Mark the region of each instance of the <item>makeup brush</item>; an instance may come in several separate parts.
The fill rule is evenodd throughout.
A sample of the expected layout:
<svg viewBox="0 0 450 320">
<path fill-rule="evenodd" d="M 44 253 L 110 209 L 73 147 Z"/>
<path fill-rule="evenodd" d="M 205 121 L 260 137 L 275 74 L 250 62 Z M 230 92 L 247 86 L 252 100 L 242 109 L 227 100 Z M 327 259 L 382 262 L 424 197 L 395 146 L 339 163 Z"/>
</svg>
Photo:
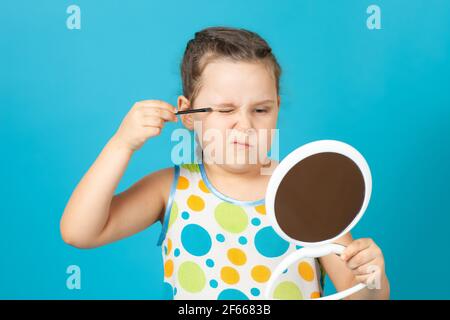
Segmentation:
<svg viewBox="0 0 450 320">
<path fill-rule="evenodd" d="M 201 112 L 212 112 L 213 110 L 213 109 L 209 107 L 207 108 L 203 108 L 193 109 L 181 111 L 176 112 L 175 115 L 186 114 Z"/>
</svg>

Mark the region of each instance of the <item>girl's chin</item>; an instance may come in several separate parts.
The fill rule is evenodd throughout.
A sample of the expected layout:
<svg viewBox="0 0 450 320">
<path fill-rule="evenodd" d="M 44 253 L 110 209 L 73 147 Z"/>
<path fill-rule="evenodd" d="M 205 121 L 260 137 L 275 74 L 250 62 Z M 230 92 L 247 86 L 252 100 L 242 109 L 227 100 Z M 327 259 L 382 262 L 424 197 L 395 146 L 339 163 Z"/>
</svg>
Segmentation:
<svg viewBox="0 0 450 320">
<path fill-rule="evenodd" d="M 206 156 L 203 160 L 209 164 L 213 163 L 213 164 L 225 166 L 230 169 L 234 171 L 245 171 L 251 168 L 253 168 L 267 164 L 267 159 L 258 159 L 258 155 L 253 155 L 247 150 L 241 150 L 233 154 L 227 154 L 223 156 L 218 155 Z"/>
</svg>

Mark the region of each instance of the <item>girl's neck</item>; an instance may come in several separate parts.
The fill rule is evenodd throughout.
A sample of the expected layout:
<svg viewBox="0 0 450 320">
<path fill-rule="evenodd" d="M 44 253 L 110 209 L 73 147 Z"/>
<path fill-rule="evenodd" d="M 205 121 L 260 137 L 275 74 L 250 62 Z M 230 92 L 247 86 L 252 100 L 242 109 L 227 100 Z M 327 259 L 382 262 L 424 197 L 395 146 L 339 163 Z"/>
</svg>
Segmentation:
<svg viewBox="0 0 450 320">
<path fill-rule="evenodd" d="M 225 165 L 220 165 L 212 163 L 203 162 L 203 165 L 207 178 L 214 188 L 227 197 L 241 201 L 257 201 L 264 198 L 268 181 L 269 181 L 270 176 L 261 174 L 262 165 L 260 164 L 250 165 L 245 168 L 236 170 Z"/>
<path fill-rule="evenodd" d="M 231 180 L 236 181 L 236 179 L 246 181 L 261 178 L 261 165 L 257 164 L 247 166 L 242 169 L 235 169 L 225 165 L 219 165 L 214 163 L 210 163 L 204 162 L 203 165 L 208 174 L 209 177 L 213 177 L 225 180 Z"/>
</svg>

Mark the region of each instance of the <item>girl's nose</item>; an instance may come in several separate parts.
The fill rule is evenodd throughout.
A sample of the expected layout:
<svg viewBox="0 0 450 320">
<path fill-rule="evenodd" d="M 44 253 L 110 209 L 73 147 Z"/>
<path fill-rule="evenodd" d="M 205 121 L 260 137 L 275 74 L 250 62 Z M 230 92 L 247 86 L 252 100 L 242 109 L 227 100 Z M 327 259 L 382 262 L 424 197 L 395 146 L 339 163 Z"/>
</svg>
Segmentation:
<svg viewBox="0 0 450 320">
<path fill-rule="evenodd" d="M 246 109 L 247 108 L 241 108 L 240 112 L 237 113 L 236 126 L 239 129 L 244 132 L 253 128 L 252 120 L 250 118 Z"/>
</svg>

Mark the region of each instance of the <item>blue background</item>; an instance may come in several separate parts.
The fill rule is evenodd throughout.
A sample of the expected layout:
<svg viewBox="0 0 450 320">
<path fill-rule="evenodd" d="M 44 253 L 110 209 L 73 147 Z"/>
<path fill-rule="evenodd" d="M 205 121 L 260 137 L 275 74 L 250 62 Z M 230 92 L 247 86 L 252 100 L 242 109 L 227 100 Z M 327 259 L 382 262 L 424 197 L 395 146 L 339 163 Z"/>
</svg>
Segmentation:
<svg viewBox="0 0 450 320">
<path fill-rule="evenodd" d="M 281 83 L 282 106 L 279 121 L 282 157 L 298 146 L 316 139 L 337 139 L 352 144 L 367 158 L 373 174 L 373 195 L 367 212 L 353 232 L 355 237 L 372 237 L 383 250 L 393 299 L 450 298 L 449 249 L 450 108 L 450 1 L 360 1 L 105 1 L 10 1 L 0 4 L 0 100 L 1 132 L 0 299 L 101 298 L 150 299 L 163 297 L 163 272 L 161 250 L 155 245 L 161 228 L 159 223 L 127 239 L 94 250 L 80 250 L 66 245 L 59 235 L 59 221 L 65 205 L 78 181 L 93 162 L 134 102 L 143 99 L 160 99 L 175 104 L 181 89 L 179 66 L 186 43 L 196 31 L 208 26 L 221 25 L 246 28 L 258 32 L 272 47 L 284 71 Z M 133 157 L 117 191 L 121 191 L 148 173 L 170 165 L 171 131 L 181 125 L 170 123 L 158 138 L 149 140 Z M 67 290 L 65 269 L 72 264 L 80 266 L 82 274 L 82 290 Z M 66 9 L 71 3 L 81 7 L 81 30 L 66 29 Z M 366 9 L 371 3 L 380 6 L 382 30 L 368 30 Z M 327 293 L 334 290 L 328 281 Z"/>
</svg>

